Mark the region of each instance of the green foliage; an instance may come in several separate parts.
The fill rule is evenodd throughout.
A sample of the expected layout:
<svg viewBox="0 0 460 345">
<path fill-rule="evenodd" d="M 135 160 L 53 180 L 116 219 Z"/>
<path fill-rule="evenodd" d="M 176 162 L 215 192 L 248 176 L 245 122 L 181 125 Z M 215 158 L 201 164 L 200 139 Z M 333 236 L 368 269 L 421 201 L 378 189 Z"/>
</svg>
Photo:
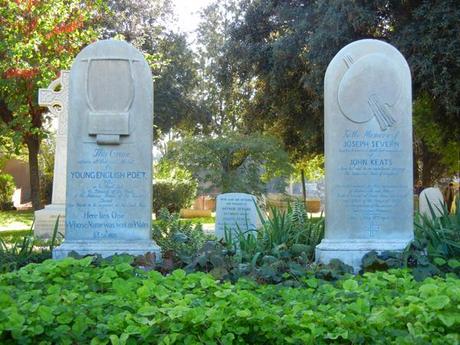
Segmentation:
<svg viewBox="0 0 460 345">
<path fill-rule="evenodd" d="M 11 209 L 12 205 L 12 200 L 13 194 L 16 188 L 13 177 L 11 175 L 4 173 L 0 173 L 0 210 L 6 210 Z"/>
<path fill-rule="evenodd" d="M 81 259 L 48 260 L 41 264 L 32 264 L 16 272 L 0 275 L 0 343 L 5 344 L 23 343 L 98 344 L 321 344 L 454 344 L 459 342 L 460 319 L 457 306 L 460 302 L 459 280 L 452 277 L 429 279 L 417 283 L 406 270 L 397 270 L 367 274 L 342 280 L 332 285 L 314 277 L 304 279 L 305 287 L 296 288 L 257 284 L 243 279 L 234 284 L 220 283 L 205 273 L 186 274 L 179 269 L 165 277 L 154 271 L 148 273 L 134 269 L 130 264 L 133 260 L 121 257 L 95 266 L 91 257 Z"/>
<path fill-rule="evenodd" d="M 415 237 L 423 244 L 426 251 L 426 254 L 431 261 L 436 262 L 436 259 L 441 259 L 447 262 L 452 259 L 460 260 L 460 213 L 459 211 L 455 214 L 450 214 L 445 205 L 443 205 L 442 214 L 438 216 L 436 216 L 433 206 L 429 203 L 431 217 L 426 215 L 417 214 L 415 220 Z M 460 200 L 457 199 L 457 211 L 459 210 Z"/>
<path fill-rule="evenodd" d="M 188 46 L 186 35 L 171 31 L 171 26 L 173 19 L 173 5 L 171 1 L 161 0 L 107 0 L 108 11 L 104 12 L 102 16 L 103 38 L 116 38 L 126 40 L 142 51 L 153 69 L 153 75 L 155 79 L 154 95 L 155 103 L 155 140 L 161 139 L 167 134 L 173 131 L 192 133 L 200 127 L 198 124 L 206 125 L 208 119 L 206 115 L 195 96 L 199 82 L 196 57 L 194 53 Z"/>
<path fill-rule="evenodd" d="M 179 212 L 181 208 L 185 208 L 190 207 L 196 197 L 198 184 L 190 172 L 166 160 L 161 160 L 154 168 L 155 182 L 153 186 L 153 210 L 156 214 L 162 208 L 167 208 L 171 212 Z"/>
<path fill-rule="evenodd" d="M 299 159 L 294 165 L 294 176 L 293 176 L 296 181 L 301 181 L 301 172 L 303 169 L 305 176 L 306 181 L 315 181 L 320 179 L 324 177 L 325 172 L 324 171 L 324 155 L 320 154 L 312 157 L 304 157 L 303 159 Z"/>
<path fill-rule="evenodd" d="M 16 270 L 31 263 L 39 263 L 47 259 L 51 258 L 51 254 L 57 240 L 59 217 L 58 217 L 54 226 L 52 238 L 47 249 L 42 245 L 38 245 L 34 239 L 33 235 L 32 226 L 28 233 L 20 237 L 13 236 L 13 242 L 9 242 L 7 236 L 0 236 L 0 273 L 8 272 Z"/>
<path fill-rule="evenodd" d="M 162 269 L 170 269 L 178 265 L 183 261 L 196 254 L 205 242 L 206 236 L 203 231 L 201 224 L 194 224 L 190 221 L 184 220 L 179 220 L 179 213 L 170 213 L 167 209 L 163 208 L 158 211 L 157 220 L 153 222 L 153 233 L 152 237 L 162 250 L 163 260 L 173 260 L 165 264 L 170 266 Z"/>
<path fill-rule="evenodd" d="M 217 188 L 224 192 L 244 192 L 259 195 L 264 191 L 266 182 L 275 177 L 287 177 L 290 173 L 290 167 L 287 154 L 279 141 L 271 137 L 254 134 L 248 136 L 235 133 L 230 133 L 224 136 L 210 137 L 203 136 L 197 137 L 189 137 L 177 142 L 172 142 L 168 151 L 163 159 L 169 161 L 172 165 L 181 167 L 191 172 L 196 179 L 203 185 L 208 185 L 212 188 Z"/>
<path fill-rule="evenodd" d="M 54 169 L 55 145 L 55 135 L 50 135 L 46 139 L 42 141 L 40 148 L 39 160 L 41 195 L 41 202 L 46 205 L 51 204 L 52 200 L 53 183 Z"/>
<path fill-rule="evenodd" d="M 227 132 L 241 131 L 247 134 L 252 133 L 244 128 L 242 121 L 243 114 L 249 106 L 252 92 L 251 81 L 243 82 L 235 73 L 234 66 L 227 57 L 225 53 L 225 46 L 228 40 L 230 28 L 241 14 L 240 0 L 232 0 L 220 1 L 214 0 L 200 12 L 201 19 L 197 31 L 197 48 L 199 56 L 199 73 L 201 78 L 198 89 L 198 96 L 202 102 L 204 108 L 209 115 L 209 122 L 204 129 L 204 133 L 211 133 L 222 135 Z"/>
<path fill-rule="evenodd" d="M 250 103 L 242 113 L 244 125 L 250 131 L 262 130 L 280 137 L 296 161 L 304 156 L 323 152 L 323 78 L 328 65 L 336 53 L 344 46 L 354 41 L 367 38 L 382 39 L 396 46 L 407 59 L 412 72 L 414 100 L 426 96 L 430 105 L 423 117 L 429 121 L 423 122 L 415 107 L 414 118 L 421 120 L 414 123 L 415 139 L 425 137 L 425 127 L 432 127 L 436 143 L 435 152 L 447 150 L 430 158 L 429 170 L 441 162 L 443 170 L 458 158 L 460 127 L 456 125 L 460 107 L 460 66 L 458 62 L 460 39 L 458 32 L 459 4 L 457 0 L 435 1 L 346 1 L 342 0 L 310 1 L 247 0 L 241 2 L 243 17 L 234 21 L 228 33 L 229 38 L 222 61 L 224 67 L 231 64 L 231 69 L 240 79 L 240 83 L 254 81 Z M 422 147 L 423 152 L 433 151 L 433 147 Z M 424 168 L 429 163 L 425 159 Z"/>
<path fill-rule="evenodd" d="M 181 208 L 186 208 L 192 205 L 193 201 L 196 197 L 198 184 L 190 172 L 178 166 L 176 166 L 165 160 L 161 160 L 155 167 L 155 183 L 153 186 L 153 210 L 156 214 L 162 208 L 167 208 L 171 212 L 179 212 Z"/>
<path fill-rule="evenodd" d="M 444 204 L 441 215 L 437 215 L 432 205 L 428 202 L 430 210 L 431 216 L 416 214 L 415 221 L 415 240 L 402 252 L 384 252 L 379 254 L 374 251 L 367 254 L 363 257 L 362 266 L 364 272 L 373 272 L 379 270 L 387 270 L 393 268 L 411 268 L 415 279 L 420 280 L 437 275 L 444 275 L 447 273 L 453 273 L 460 277 L 460 212 L 453 214 L 449 214 Z"/>
<path fill-rule="evenodd" d="M 158 39 L 155 47 L 155 51 L 162 55 L 162 63 L 153 72 L 155 79 L 154 95 L 155 103 L 155 118 L 154 125 L 156 133 L 155 139 L 163 138 L 167 135 L 171 136 L 175 133 L 182 133 L 193 134 L 205 132 L 208 126 L 209 120 L 209 115 L 202 103 L 202 100 L 196 97 L 197 90 L 201 81 L 199 77 L 197 58 L 196 54 L 189 48 L 186 36 L 175 33 L 163 33 Z"/>
<path fill-rule="evenodd" d="M 256 231 L 243 232 L 239 229 L 233 233 L 226 229 L 224 241 L 216 242 L 209 242 L 193 257 L 186 261 L 187 265 L 185 269 L 189 271 L 207 271 L 217 278 L 235 280 L 244 276 L 250 276 L 260 282 L 298 285 L 301 278 L 309 272 L 309 265 L 313 262 L 315 246 L 321 241 L 324 235 L 324 219 L 314 220 L 308 217 L 302 202 L 297 202 L 293 208 L 289 207 L 287 212 L 281 212 L 276 209 L 272 210 L 273 216 L 267 220 L 262 219 L 263 226 Z"/>
<path fill-rule="evenodd" d="M 41 208 L 38 156 L 41 141 L 47 134 L 44 126 L 49 119 L 46 115 L 45 108 L 39 106 L 37 102 L 38 89 L 49 85 L 59 74 L 61 70 L 69 68 L 74 58 L 79 51 L 98 37 L 95 21 L 99 12 L 103 6 L 102 0 L 91 1 L 87 0 L 21 1 L 0 0 L 0 14 L 2 31 L 0 29 L 0 137 L 9 136 L 17 151 L 26 144 L 28 151 L 32 206 L 36 209 Z"/>
<path fill-rule="evenodd" d="M 156 181 L 153 187 L 153 210 L 156 214 L 161 208 L 165 208 L 172 212 L 179 212 L 180 209 L 190 207 L 196 197 L 197 187 L 196 181 L 181 181 L 177 182 L 167 181 Z"/>
</svg>

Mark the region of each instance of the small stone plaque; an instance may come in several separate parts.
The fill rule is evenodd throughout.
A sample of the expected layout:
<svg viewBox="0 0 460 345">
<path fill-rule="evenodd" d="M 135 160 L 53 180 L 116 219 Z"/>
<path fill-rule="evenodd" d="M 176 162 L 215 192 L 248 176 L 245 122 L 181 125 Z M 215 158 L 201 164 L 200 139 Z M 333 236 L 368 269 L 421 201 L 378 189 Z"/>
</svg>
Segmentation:
<svg viewBox="0 0 460 345">
<path fill-rule="evenodd" d="M 360 266 L 362 257 L 367 251 L 402 250 L 413 237 L 412 110 L 411 83 L 410 71 L 406 61 L 399 51 L 389 44 L 381 41 L 367 39 L 354 42 L 343 48 L 330 63 L 326 72 L 324 101 L 325 111 L 325 162 L 326 184 L 326 227 L 325 238 L 316 249 L 317 261 L 325 262 L 337 257 L 357 270 Z"/>
<path fill-rule="evenodd" d="M 218 238 L 225 238 L 225 229 L 234 233 L 239 230 L 245 233 L 249 231 L 254 231 L 262 225 L 256 207 L 256 198 L 252 195 L 244 193 L 227 193 L 219 195 L 217 198 L 216 211 L 216 220 L 215 233 Z"/>
<path fill-rule="evenodd" d="M 66 225 L 65 242 L 53 252 L 53 258 L 61 258 L 73 250 L 80 254 L 91 254 L 96 253 L 107 256 L 117 253 L 126 253 L 137 255 L 153 252 L 159 260 L 160 249 L 151 239 L 152 195 L 152 147 L 153 105 L 152 76 L 149 67 L 142 54 L 126 42 L 114 40 L 106 40 L 94 43 L 82 50 L 75 60 L 71 70 L 70 79 L 67 166 Z"/>
</svg>

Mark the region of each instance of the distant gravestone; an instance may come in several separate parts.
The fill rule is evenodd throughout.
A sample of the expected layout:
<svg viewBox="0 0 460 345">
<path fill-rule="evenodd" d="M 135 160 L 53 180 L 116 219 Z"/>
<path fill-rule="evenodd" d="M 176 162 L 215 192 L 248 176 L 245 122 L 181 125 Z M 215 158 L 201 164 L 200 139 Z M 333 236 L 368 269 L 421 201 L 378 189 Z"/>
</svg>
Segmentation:
<svg viewBox="0 0 460 345">
<path fill-rule="evenodd" d="M 413 237 L 412 113 L 411 82 L 410 71 L 406 61 L 397 49 L 382 41 L 366 39 L 354 42 L 341 49 L 328 66 L 325 77 L 325 154 L 326 192 L 326 224 L 325 237 L 316 250 L 316 257 L 319 262 L 328 262 L 335 257 L 359 270 L 363 255 L 369 251 L 402 250 Z"/>
<path fill-rule="evenodd" d="M 69 71 L 62 70 L 58 78 L 51 83 L 48 88 L 40 88 L 38 100 L 39 105 L 47 107 L 50 113 L 58 119 L 58 123 L 56 137 L 54 165 L 53 180 L 52 204 L 46 205 L 44 209 L 34 212 L 35 219 L 34 224 L 34 235 L 38 238 L 47 238 L 51 237 L 58 215 L 59 217 L 59 224 L 58 231 L 63 233 L 65 226 L 65 204 L 66 182 L 67 135 L 68 105 Z"/>
<path fill-rule="evenodd" d="M 253 195 L 242 193 L 226 193 L 218 196 L 216 206 L 216 218 L 215 233 L 218 238 L 225 238 L 225 229 L 234 234 L 239 230 L 245 233 L 249 231 L 254 231 L 262 224 L 256 208 L 256 199 Z"/>
<path fill-rule="evenodd" d="M 98 253 L 105 257 L 118 253 L 126 253 L 134 255 L 142 255 L 148 252 L 155 253 L 157 260 L 160 255 L 160 248 L 151 240 L 152 194 L 152 143 L 153 107 L 152 76 L 149 67 L 142 54 L 129 44 L 123 41 L 107 40 L 94 43 L 82 50 L 73 63 L 70 75 L 67 172 L 66 220 L 65 240 L 62 245 L 53 251 L 53 258 L 63 258 L 73 251 L 81 255 Z"/>
<path fill-rule="evenodd" d="M 419 213 L 428 217 L 431 219 L 432 218 L 432 213 L 430 209 L 430 204 L 435 216 L 440 216 L 442 213 L 444 201 L 443 194 L 439 189 L 434 187 L 424 189 L 420 194 L 419 199 Z"/>
</svg>

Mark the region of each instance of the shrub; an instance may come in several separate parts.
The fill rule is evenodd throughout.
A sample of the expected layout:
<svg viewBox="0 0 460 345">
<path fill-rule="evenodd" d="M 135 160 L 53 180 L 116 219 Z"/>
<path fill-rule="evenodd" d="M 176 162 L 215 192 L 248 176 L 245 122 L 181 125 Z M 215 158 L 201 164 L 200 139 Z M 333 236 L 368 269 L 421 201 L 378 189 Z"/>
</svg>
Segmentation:
<svg viewBox="0 0 460 345">
<path fill-rule="evenodd" d="M 403 252 L 384 252 L 379 254 L 374 251 L 364 255 L 362 263 L 363 271 L 370 272 L 378 270 L 387 270 L 391 268 L 412 268 L 412 272 L 416 280 L 422 280 L 428 277 L 436 275 L 444 275 L 447 273 L 453 273 L 460 277 L 460 212 L 453 214 L 449 214 L 447 207 L 443 205 L 440 215 L 436 215 L 432 206 L 429 202 L 431 216 L 416 214 L 414 223 L 415 227 L 415 239 L 407 247 Z M 457 201 L 457 211 L 459 206 L 460 201 Z"/>
<path fill-rule="evenodd" d="M 160 247 L 163 255 L 166 259 L 171 258 L 174 262 L 174 268 L 177 264 L 180 268 L 181 266 L 180 262 L 191 256 L 195 255 L 204 244 L 207 238 L 203 231 L 201 224 L 194 224 L 190 221 L 187 220 L 183 221 L 179 219 L 179 214 L 175 213 L 171 214 L 168 210 L 163 208 L 158 213 L 158 219 L 152 223 L 153 233 L 152 237 Z"/>
<path fill-rule="evenodd" d="M 300 278 L 307 274 L 308 267 L 314 260 L 314 248 L 322 239 L 324 235 L 324 218 L 316 219 L 308 216 L 303 203 L 300 201 L 288 208 L 287 212 L 281 212 L 276 209 L 272 209 L 272 217 L 267 220 L 262 220 L 263 226 L 255 232 L 251 231 L 247 233 L 240 231 L 233 232 L 225 231 L 225 239 L 219 242 L 209 243 L 192 258 L 185 262 L 189 265 L 184 268 L 188 271 L 201 271 L 210 272 L 213 276 L 234 281 L 242 276 L 251 276 L 261 282 L 297 285 Z"/>
<path fill-rule="evenodd" d="M 157 181 L 153 186 L 153 210 L 156 214 L 161 208 L 165 208 L 172 212 L 179 212 L 181 208 L 185 208 L 190 207 L 196 197 L 197 189 L 197 183 L 192 180 L 190 181 L 180 181 L 176 182 L 170 181 Z"/>
<path fill-rule="evenodd" d="M 51 254 L 54 247 L 57 243 L 58 228 L 59 216 L 54 226 L 53 233 L 51 240 L 45 243 L 42 241 L 34 240 L 32 229 L 26 233 L 20 235 L 0 236 L 0 273 L 10 272 L 18 269 L 31 263 L 40 263 L 47 259 L 51 258 Z"/>
<path fill-rule="evenodd" d="M 12 198 L 16 187 L 14 181 L 13 177 L 11 175 L 4 173 L 0 173 L 0 210 L 7 210 L 12 208 Z"/>
<path fill-rule="evenodd" d="M 364 276 L 353 277 L 331 284 L 312 277 L 304 280 L 306 288 L 292 288 L 269 285 L 260 285 L 248 280 L 239 280 L 236 284 L 220 283 L 207 274 L 197 273 L 187 275 L 180 269 L 165 277 L 154 271 L 148 273 L 134 269 L 128 261 L 115 258 L 110 264 L 102 262 L 99 267 L 95 267 L 90 256 L 84 259 L 48 260 L 41 264 L 32 264 L 16 272 L 0 275 L 0 344 L 35 344 L 42 343 L 79 344 L 304 344 L 455 344 L 459 342 L 460 318 L 457 307 L 460 302 L 460 281 L 451 277 L 430 279 L 417 283 L 406 270 L 393 270 L 389 272 L 368 273 Z"/>
<path fill-rule="evenodd" d="M 52 200 L 53 184 L 53 175 L 45 174 L 40 174 L 40 195 L 41 203 L 45 205 L 51 204 Z"/>
</svg>

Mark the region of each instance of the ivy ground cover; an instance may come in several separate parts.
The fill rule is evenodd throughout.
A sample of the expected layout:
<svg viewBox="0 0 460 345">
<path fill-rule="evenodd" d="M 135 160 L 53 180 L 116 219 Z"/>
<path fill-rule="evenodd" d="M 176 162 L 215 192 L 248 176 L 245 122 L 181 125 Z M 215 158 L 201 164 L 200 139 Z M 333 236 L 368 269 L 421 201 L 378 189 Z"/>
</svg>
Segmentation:
<svg viewBox="0 0 460 345">
<path fill-rule="evenodd" d="M 315 278 L 305 278 L 303 289 L 274 285 L 260 285 L 252 281 L 240 279 L 236 284 L 222 283 L 204 273 L 185 274 L 181 269 L 166 277 L 155 271 L 144 272 L 134 268 L 123 257 L 110 263 L 95 264 L 92 257 L 79 260 L 69 258 L 59 261 L 48 260 L 40 264 L 31 264 L 18 271 L 0 275 L 0 344 L 7 344 L 210 344 L 458 344 L 460 340 L 460 280 L 453 277 L 427 279 L 417 283 L 407 270 L 371 273 L 341 280 L 332 284 Z"/>
</svg>

